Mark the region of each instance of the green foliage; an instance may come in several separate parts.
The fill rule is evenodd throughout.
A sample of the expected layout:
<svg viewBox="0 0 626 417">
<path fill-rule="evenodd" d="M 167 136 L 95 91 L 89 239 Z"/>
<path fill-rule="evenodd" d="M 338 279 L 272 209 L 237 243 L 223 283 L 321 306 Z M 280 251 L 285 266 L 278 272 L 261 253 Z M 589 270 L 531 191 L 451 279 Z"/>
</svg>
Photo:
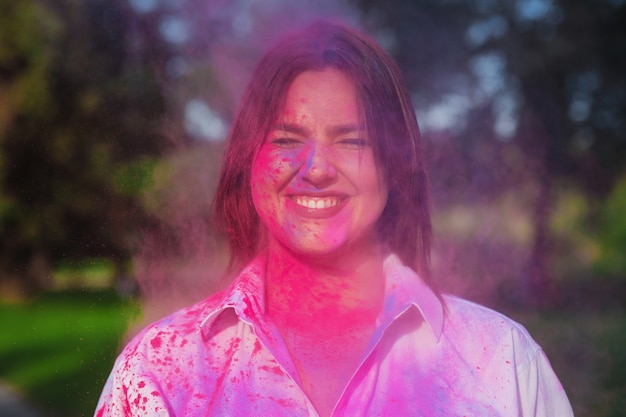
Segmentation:
<svg viewBox="0 0 626 417">
<path fill-rule="evenodd" d="M 154 171 L 158 163 L 157 158 L 149 158 L 145 157 L 131 163 L 125 164 L 118 168 L 114 175 L 113 181 L 115 189 L 120 195 L 138 196 L 150 189 L 154 186 Z"/>
<path fill-rule="evenodd" d="M 158 22 L 149 20 L 140 22 L 125 0 L 96 0 L 87 2 L 30 0 L 20 1 L 0 0 L 0 103 L 8 103 L 9 110 L 0 111 L 0 274 L 0 284 L 10 279 L 24 291 L 36 292 L 45 286 L 52 265 L 63 259 L 111 257 L 121 264 L 128 260 L 140 223 L 149 220 L 139 201 L 141 191 L 150 185 L 151 166 L 167 145 L 160 126 L 166 103 L 159 78 L 171 53 L 165 42 L 156 35 Z"/>
<path fill-rule="evenodd" d="M 611 194 L 610 194 L 602 208 L 598 239 L 601 250 L 596 266 L 600 272 L 626 279 L 626 177 L 622 177 L 617 183 Z"/>
<path fill-rule="evenodd" d="M 550 267 L 552 276 L 561 281 L 572 283 L 578 280 L 584 280 L 593 279 L 594 272 L 592 266 L 597 261 L 600 250 L 598 242 L 590 223 L 591 209 L 589 200 L 579 188 L 571 185 L 562 185 L 555 190 L 550 227 L 551 241 L 554 251 Z"/>
<path fill-rule="evenodd" d="M 10 108 L 4 110 L 23 114 L 28 113 L 43 113 L 50 104 L 51 97 L 49 93 L 47 74 L 51 50 L 50 40 L 53 39 L 58 29 L 55 17 L 38 4 L 32 1 L 22 1 L 0 0 L 0 81 L 13 84 L 11 93 L 4 105 Z M 7 126 L 0 124 L 0 137 Z"/>
<path fill-rule="evenodd" d="M 11 336 L 0 338 L 0 373 L 3 379 L 24 393 L 37 406 L 51 416 L 89 416 L 93 414 L 97 400 L 117 354 L 121 340 L 129 320 L 137 316 L 140 308 L 130 300 L 122 300 L 112 291 L 84 291 L 64 292 L 44 294 L 29 302 L 21 304 L 0 304 L 0 320 L 3 324 L 3 334 Z"/>
</svg>

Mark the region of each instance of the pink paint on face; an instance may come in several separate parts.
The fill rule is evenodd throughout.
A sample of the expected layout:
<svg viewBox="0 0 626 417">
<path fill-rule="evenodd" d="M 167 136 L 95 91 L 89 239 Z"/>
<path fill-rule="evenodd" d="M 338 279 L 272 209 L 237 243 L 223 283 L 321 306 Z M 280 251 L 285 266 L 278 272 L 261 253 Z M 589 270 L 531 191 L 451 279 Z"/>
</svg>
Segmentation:
<svg viewBox="0 0 626 417">
<path fill-rule="evenodd" d="M 312 255 L 324 255 L 336 253 L 353 245 L 376 241 L 375 225 L 387 201 L 387 189 L 376 167 L 370 142 L 359 118 L 359 108 L 354 84 L 345 74 L 333 68 L 322 71 L 310 71 L 302 73 L 296 78 L 287 91 L 284 113 L 280 115 L 261 148 L 252 167 L 252 194 L 255 207 L 270 236 L 270 245 L 277 242 L 296 253 Z"/>
</svg>

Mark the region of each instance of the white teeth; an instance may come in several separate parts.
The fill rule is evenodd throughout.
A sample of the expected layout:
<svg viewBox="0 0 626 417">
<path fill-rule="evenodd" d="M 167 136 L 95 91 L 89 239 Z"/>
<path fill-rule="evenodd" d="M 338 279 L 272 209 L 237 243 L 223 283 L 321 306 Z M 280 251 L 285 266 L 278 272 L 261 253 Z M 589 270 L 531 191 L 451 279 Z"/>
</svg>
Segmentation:
<svg viewBox="0 0 626 417">
<path fill-rule="evenodd" d="M 311 209 L 322 209 L 336 206 L 339 202 L 338 198 L 332 197 L 328 198 L 310 197 L 296 197 L 295 200 L 298 205 Z"/>
</svg>

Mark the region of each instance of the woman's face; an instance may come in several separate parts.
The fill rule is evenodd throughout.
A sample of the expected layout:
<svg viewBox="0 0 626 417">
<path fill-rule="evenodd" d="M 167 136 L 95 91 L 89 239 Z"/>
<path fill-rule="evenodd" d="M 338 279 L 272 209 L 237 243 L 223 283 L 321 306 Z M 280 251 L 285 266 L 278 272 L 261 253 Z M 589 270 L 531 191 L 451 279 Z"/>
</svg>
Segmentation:
<svg viewBox="0 0 626 417">
<path fill-rule="evenodd" d="M 376 244 L 375 225 L 387 202 L 387 189 L 376 166 L 370 141 L 360 121 L 358 100 L 353 82 L 339 70 L 327 69 L 322 71 L 310 71 L 300 74 L 293 82 L 287 92 L 284 111 L 277 119 L 254 161 L 252 169 L 252 190 L 253 202 L 263 224 L 267 227 L 270 245 L 279 244 L 296 253 L 317 256 L 331 255 L 363 245 Z"/>
</svg>

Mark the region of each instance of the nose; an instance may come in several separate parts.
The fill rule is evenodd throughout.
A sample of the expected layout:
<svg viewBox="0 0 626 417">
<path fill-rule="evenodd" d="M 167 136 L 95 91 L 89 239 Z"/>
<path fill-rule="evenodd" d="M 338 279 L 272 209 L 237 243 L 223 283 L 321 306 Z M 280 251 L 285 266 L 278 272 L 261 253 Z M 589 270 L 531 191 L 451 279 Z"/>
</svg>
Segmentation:
<svg viewBox="0 0 626 417">
<path fill-rule="evenodd" d="M 307 154 L 301 169 L 302 180 L 320 188 L 330 184 L 337 178 L 337 171 L 335 166 L 332 162 L 331 153 L 327 146 L 320 144 L 316 144 L 307 149 Z"/>
</svg>

